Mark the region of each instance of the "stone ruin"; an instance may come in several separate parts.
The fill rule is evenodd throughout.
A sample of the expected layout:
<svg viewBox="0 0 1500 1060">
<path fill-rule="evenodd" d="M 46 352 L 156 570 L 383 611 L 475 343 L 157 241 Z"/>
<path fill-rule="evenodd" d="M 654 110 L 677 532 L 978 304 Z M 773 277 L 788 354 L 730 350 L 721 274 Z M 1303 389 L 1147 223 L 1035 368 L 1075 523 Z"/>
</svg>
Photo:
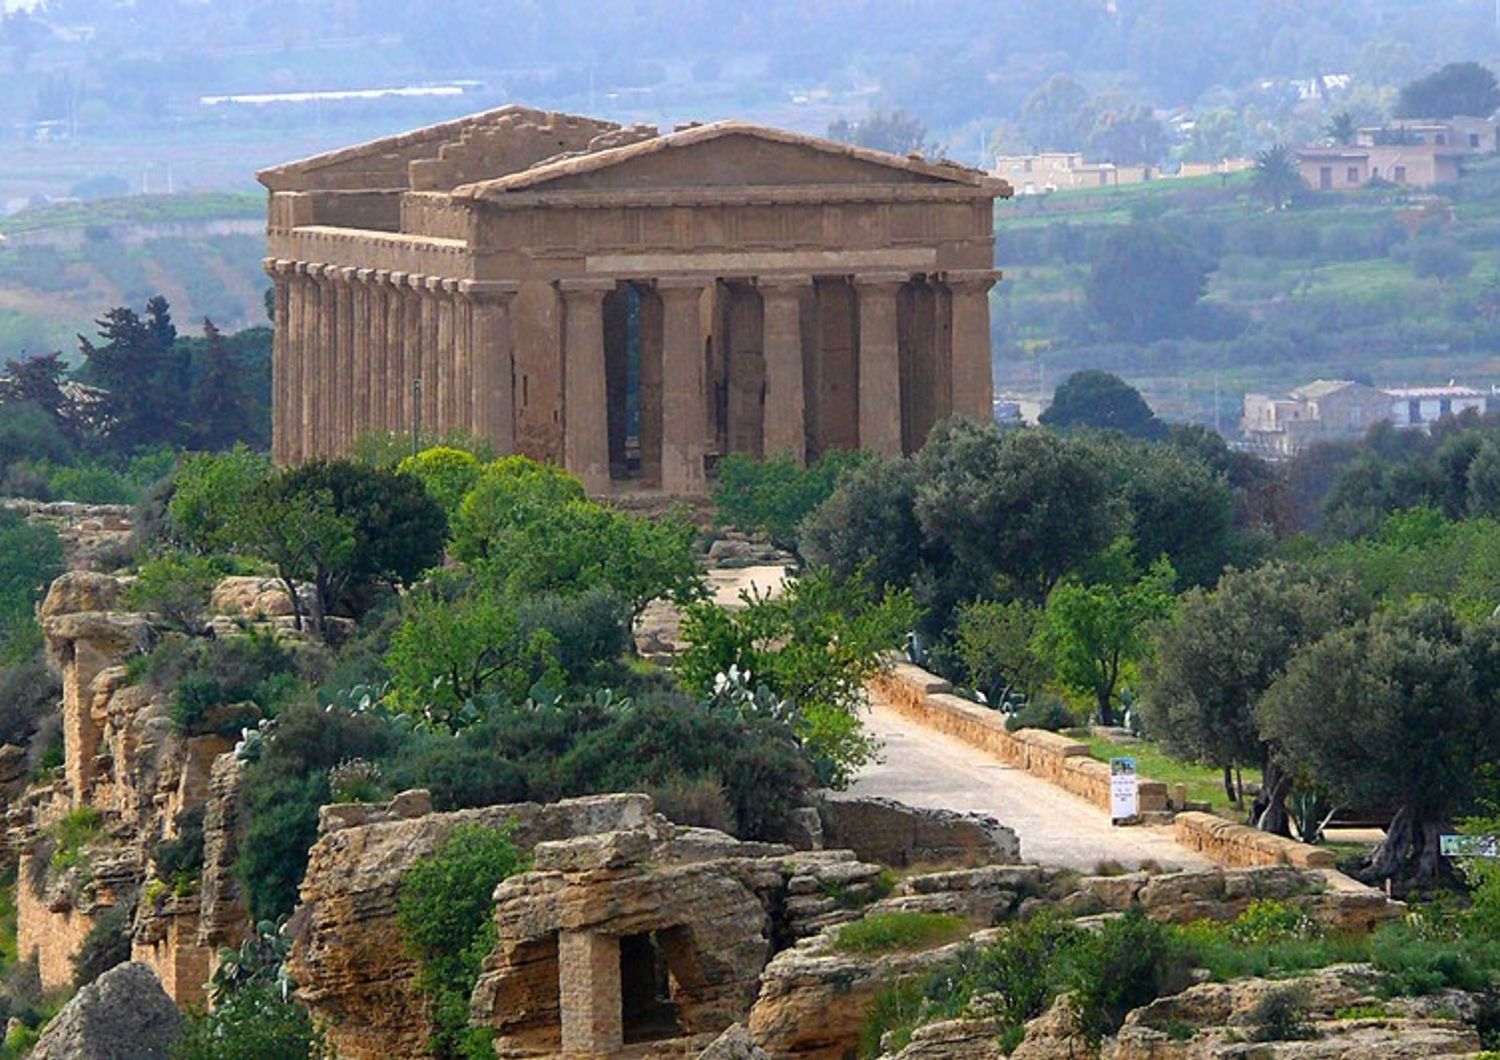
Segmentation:
<svg viewBox="0 0 1500 1060">
<path fill-rule="evenodd" d="M 290 966 L 300 997 L 327 1027 L 330 1041 L 344 1060 L 419 1054 L 427 1035 L 424 1000 L 394 917 L 402 875 L 463 823 L 507 827 L 532 857 L 531 870 L 502 882 L 495 892 L 497 941 L 472 997 L 472 1020 L 495 1030 L 497 1057 L 695 1055 L 725 1029 L 747 1016 L 756 1000 L 762 971 L 777 951 L 860 916 L 891 887 L 880 864 L 860 860 L 849 850 L 795 850 L 791 845 L 740 841 L 717 831 L 676 826 L 654 813 L 648 796 L 626 794 L 432 814 L 426 794 L 412 791 L 383 806 L 326 806 L 293 923 L 296 936 Z M 917 817 L 932 816 L 931 836 L 946 835 L 943 850 L 972 862 L 1014 859 L 1015 836 L 988 819 L 907 811 Z"/>
</svg>

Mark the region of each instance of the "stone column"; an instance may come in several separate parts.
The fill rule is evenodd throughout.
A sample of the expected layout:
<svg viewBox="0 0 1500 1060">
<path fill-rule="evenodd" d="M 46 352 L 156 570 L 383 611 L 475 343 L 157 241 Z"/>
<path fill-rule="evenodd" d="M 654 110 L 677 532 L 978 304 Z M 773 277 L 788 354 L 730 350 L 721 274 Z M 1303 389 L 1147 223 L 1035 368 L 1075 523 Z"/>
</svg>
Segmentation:
<svg viewBox="0 0 1500 1060">
<path fill-rule="evenodd" d="M 435 278 L 429 286 L 436 303 L 437 326 L 436 361 L 435 432 L 440 438 L 455 428 L 456 390 L 456 315 L 454 311 L 456 280 Z"/>
<path fill-rule="evenodd" d="M 763 419 L 763 451 L 766 458 L 789 454 L 799 465 L 806 462 L 806 443 L 804 369 L 801 317 L 802 298 L 812 290 L 812 277 L 808 275 L 764 277 L 759 280 L 763 307 L 763 347 L 765 366 L 765 393 Z"/>
<path fill-rule="evenodd" d="M 297 267 L 302 299 L 302 308 L 299 335 L 302 353 L 301 364 L 301 429 L 297 454 L 299 461 L 305 461 L 315 454 L 321 370 L 319 359 L 319 347 L 321 304 L 319 282 L 320 266 L 299 262 Z"/>
<path fill-rule="evenodd" d="M 470 435 L 476 434 L 473 419 L 473 347 L 472 300 L 462 291 L 462 281 L 448 280 L 451 287 L 449 297 L 453 307 L 454 329 L 453 352 L 454 378 L 454 391 L 452 416 L 454 428 Z"/>
<path fill-rule="evenodd" d="M 305 325 L 304 321 L 308 303 L 305 264 L 288 262 L 288 285 L 289 291 L 287 335 L 284 347 L 286 352 L 282 392 L 286 395 L 286 408 L 283 418 L 285 435 L 283 460 L 287 463 L 301 462 L 305 435 L 304 408 L 304 365 L 307 351 L 304 343 Z"/>
<path fill-rule="evenodd" d="M 562 1052 L 568 1056 L 606 1056 L 615 1054 L 623 1048 L 623 1004 L 621 988 L 620 942 L 618 937 L 590 932 L 561 931 L 558 940 L 559 1000 Z"/>
<path fill-rule="evenodd" d="M 707 405 L 703 375 L 704 354 L 701 313 L 702 295 L 711 278 L 658 279 L 656 286 L 663 303 L 661 486 L 666 493 L 697 494 L 704 490 L 704 429 Z"/>
<path fill-rule="evenodd" d="M 596 279 L 565 279 L 558 282 L 564 306 L 563 383 L 564 462 L 566 468 L 580 479 L 591 493 L 608 488 L 610 478 L 608 443 L 607 394 L 603 329 L 603 298 L 615 285 L 615 281 Z"/>
<path fill-rule="evenodd" d="M 998 270 L 949 271 L 944 279 L 951 294 L 951 339 L 953 411 L 982 423 L 993 420 L 993 363 L 988 292 L 1001 275 Z"/>
<path fill-rule="evenodd" d="M 357 410 L 368 383 L 360 370 L 357 340 L 356 268 L 347 266 L 338 270 L 336 290 L 339 304 L 337 333 L 338 371 L 341 381 L 335 396 L 338 412 L 330 453 L 333 456 L 342 456 L 351 449 L 356 429 Z"/>
<path fill-rule="evenodd" d="M 369 375 L 369 397 L 364 430 L 382 432 L 387 431 L 387 396 L 389 388 L 389 357 L 386 328 L 386 270 L 369 270 L 366 279 L 367 330 Z"/>
<path fill-rule="evenodd" d="M 372 339 L 372 300 L 371 279 L 374 269 L 358 268 L 353 272 L 351 285 L 352 307 L 351 371 L 353 382 L 350 429 L 343 453 L 351 451 L 355 440 L 370 431 L 373 425 L 372 409 L 377 382 L 374 346 Z"/>
<path fill-rule="evenodd" d="M 317 371 L 315 382 L 316 426 L 313 455 L 321 457 L 330 454 L 336 416 L 335 391 L 345 383 L 337 372 L 337 324 L 338 302 L 334 277 L 338 270 L 336 266 L 322 265 L 319 269 L 319 293 Z"/>
<path fill-rule="evenodd" d="M 403 431 L 409 433 L 420 416 L 422 429 L 427 430 L 431 428 L 414 388 L 414 383 L 419 382 L 424 390 L 428 385 L 424 347 L 423 308 L 425 301 L 422 292 L 425 288 L 426 276 L 414 273 L 406 275 L 407 291 L 403 296 L 404 312 L 403 318 L 405 373 L 402 389 L 402 399 L 404 412 Z"/>
<path fill-rule="evenodd" d="M 407 296 L 406 273 L 392 270 L 386 277 L 386 337 L 388 386 L 385 398 L 387 407 L 386 430 L 393 432 L 405 431 L 408 426 L 405 416 L 406 402 L 405 396 L 410 384 L 409 351 L 405 344 L 405 309 Z"/>
<path fill-rule="evenodd" d="M 887 456 L 901 456 L 901 398 L 896 296 L 908 278 L 904 274 L 883 273 L 855 275 L 859 320 L 858 371 L 859 447 Z"/>
<path fill-rule="evenodd" d="M 271 409 L 272 417 L 272 457 L 278 463 L 287 463 L 289 400 L 287 388 L 288 333 L 290 325 L 290 283 L 291 261 L 267 258 L 263 263 L 265 270 L 273 282 L 274 296 Z"/>
<path fill-rule="evenodd" d="M 505 455 L 515 452 L 514 368 L 509 322 L 509 304 L 519 288 L 518 283 L 466 280 L 459 287 L 469 308 L 471 341 L 470 352 L 472 395 L 472 429 L 476 435 L 492 442 L 498 454 Z"/>
<path fill-rule="evenodd" d="M 424 276 L 418 293 L 420 298 L 421 370 L 422 385 L 421 400 L 422 432 L 428 437 L 435 437 L 439 431 L 437 408 L 439 385 L 439 331 L 438 292 L 440 281 L 438 277 Z"/>
</svg>

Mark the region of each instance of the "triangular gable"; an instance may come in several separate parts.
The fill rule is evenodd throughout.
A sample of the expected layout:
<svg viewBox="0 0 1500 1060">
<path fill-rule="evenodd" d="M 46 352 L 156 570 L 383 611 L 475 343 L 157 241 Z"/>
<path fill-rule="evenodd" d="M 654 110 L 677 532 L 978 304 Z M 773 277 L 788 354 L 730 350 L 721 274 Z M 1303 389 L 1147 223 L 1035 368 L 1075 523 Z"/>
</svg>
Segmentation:
<svg viewBox="0 0 1500 1060">
<path fill-rule="evenodd" d="M 933 163 L 914 157 L 903 157 L 739 122 L 724 122 L 692 128 L 626 146 L 546 162 L 510 176 L 458 187 L 454 196 L 495 200 L 520 191 L 618 191 L 684 187 L 802 186 L 864 184 L 956 184 L 986 188 L 1000 183 L 979 171 L 944 162 Z"/>
<path fill-rule="evenodd" d="M 256 175 L 260 182 L 273 191 L 329 189 L 348 190 L 390 190 L 411 188 L 410 163 L 438 159 L 446 146 L 460 144 L 483 128 L 513 126 L 519 129 L 557 130 L 563 139 L 549 145 L 539 145 L 527 159 L 528 164 L 584 144 L 602 133 L 619 129 L 618 124 L 580 116 L 559 114 L 512 104 L 450 121 L 344 148 L 262 170 Z"/>
</svg>

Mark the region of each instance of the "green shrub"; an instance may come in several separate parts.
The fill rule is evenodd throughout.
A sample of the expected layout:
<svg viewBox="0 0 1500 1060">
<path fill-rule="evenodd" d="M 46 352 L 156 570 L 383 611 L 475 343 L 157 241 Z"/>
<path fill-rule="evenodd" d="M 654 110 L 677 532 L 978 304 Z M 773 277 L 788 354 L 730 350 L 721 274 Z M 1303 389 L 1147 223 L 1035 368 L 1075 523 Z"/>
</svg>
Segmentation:
<svg viewBox="0 0 1500 1060">
<path fill-rule="evenodd" d="M 1232 925 L 1211 921 L 1200 921 L 1174 929 L 1175 942 L 1195 966 L 1207 969 L 1214 980 L 1223 981 L 1249 977 L 1266 977 L 1320 968 L 1334 963 L 1363 961 L 1369 958 L 1369 939 L 1360 936 L 1333 935 L 1321 937 L 1288 937 L 1259 942 L 1240 942 L 1231 937 Z"/>
<path fill-rule="evenodd" d="M 898 1052 L 908 1044 L 924 1008 L 924 995 L 920 984 L 915 978 L 905 977 L 881 989 L 877 994 L 860 1032 L 860 1057 L 865 1058 L 876 1058 L 886 1053 L 886 1045 L 893 1052 Z"/>
<path fill-rule="evenodd" d="M 1236 942 L 1248 944 L 1262 944 L 1293 940 L 1318 938 L 1322 933 L 1321 925 L 1301 908 L 1288 902 L 1270 899 L 1255 899 L 1229 926 L 1229 937 Z"/>
<path fill-rule="evenodd" d="M 284 997 L 276 984 L 265 983 L 245 986 L 218 1000 L 211 1011 L 192 1011 L 184 1022 L 182 1033 L 171 1052 L 172 1060 L 313 1060 L 324 1055 L 322 1037 L 305 1011 L 293 1001 Z"/>
<path fill-rule="evenodd" d="M 108 970 L 131 959 L 131 934 L 134 909 L 131 905 L 120 904 L 108 909 L 95 920 L 71 961 L 74 990 L 80 989 Z"/>
<path fill-rule="evenodd" d="M 717 481 L 713 494 L 718 522 L 751 533 L 763 534 L 779 547 L 795 550 L 798 544 L 798 529 L 803 520 L 830 496 L 845 473 L 867 459 L 867 454 L 856 451 L 832 451 L 805 468 L 786 455 L 774 455 L 763 460 L 740 454 L 728 454 L 717 465 Z"/>
<path fill-rule="evenodd" d="M 177 834 L 174 838 L 160 841 L 153 846 L 151 854 L 157 877 L 165 882 L 174 890 L 184 889 L 199 878 L 204 858 L 204 808 L 201 804 L 184 812 L 177 818 Z"/>
<path fill-rule="evenodd" d="M 343 760 L 329 771 L 329 786 L 332 799 L 339 803 L 362 802 L 378 802 L 388 798 L 384 784 L 383 772 L 377 763 L 358 758 Z"/>
<path fill-rule="evenodd" d="M 451 520 L 456 514 L 464 498 L 473 487 L 481 472 L 481 464 L 473 453 L 444 446 L 439 446 L 423 450 L 414 456 L 405 456 L 396 466 L 396 471 L 410 474 L 420 480 L 434 500 L 440 505 Z"/>
<path fill-rule="evenodd" d="M 278 716 L 275 729 L 260 757 L 246 768 L 238 805 L 246 833 L 238 851 L 234 874 L 242 885 L 253 919 L 270 921 L 291 913 L 296 903 L 298 886 L 306 867 L 309 849 L 316 838 L 318 809 L 329 801 L 328 770 L 347 758 L 381 759 L 388 750 L 391 733 L 379 718 L 338 709 L 325 710 L 312 703 L 295 702 Z"/>
<path fill-rule="evenodd" d="M 1065 953 L 1060 970 L 1061 982 L 1076 992 L 1081 1018 L 1081 1032 L 1088 1038 L 1095 1041 L 1117 1030 L 1130 1010 L 1150 1003 L 1180 976 L 1185 986 L 1186 963 L 1174 946 L 1169 929 L 1147 918 L 1139 909 L 1132 909 L 1121 917 L 1107 922 L 1096 934 L 1089 934 Z"/>
<path fill-rule="evenodd" d="M 52 872 L 61 872 L 82 863 L 87 846 L 102 836 L 104 822 L 102 814 L 95 807 L 85 805 L 70 811 L 54 823 L 51 829 L 51 836 L 55 845 L 49 862 Z"/>
<path fill-rule="evenodd" d="M 735 830 L 734 813 L 721 781 L 711 774 L 692 778 L 671 776 L 661 783 L 647 786 L 646 791 L 652 798 L 656 811 L 675 823 L 686 826 L 709 828 L 731 833 Z"/>
<path fill-rule="evenodd" d="M 418 979 L 431 1002 L 432 1025 L 428 1049 L 435 1058 L 484 1056 L 487 1043 L 482 1033 L 468 1026 L 468 1001 L 485 957 L 494 944 L 493 891 L 502 880 L 525 869 L 525 860 L 507 830 L 496 830 L 477 825 L 460 825 L 428 856 L 415 862 L 401 880 L 396 918 L 406 942 L 422 966 Z"/>
<path fill-rule="evenodd" d="M 1334 1020 L 1349 1020 L 1382 1019 L 1391 1017 L 1392 1013 L 1387 1006 L 1376 1003 L 1371 1003 L 1345 1007 L 1336 1010 L 1334 1014 Z"/>
<path fill-rule="evenodd" d="M 930 949 L 955 941 L 968 933 L 968 923 L 963 917 L 927 912 L 896 911 L 874 914 L 845 925 L 839 931 L 834 947 L 841 951 L 868 955 Z"/>
<path fill-rule="evenodd" d="M 158 690 L 172 689 L 172 719 L 179 732 L 198 734 L 205 714 L 220 707 L 243 702 L 254 703 L 263 714 L 273 715 L 301 686 L 285 679 L 296 674 L 296 658 L 271 634 L 252 629 L 247 634 L 213 638 L 165 638 L 142 663 L 140 677 Z M 254 716 L 249 712 L 239 714 L 227 713 L 218 719 L 212 730 L 223 735 L 235 735 Z"/>
<path fill-rule="evenodd" d="M 1063 702 L 1055 697 L 1043 695 L 1033 699 L 1019 710 L 1007 716 L 1005 722 L 1007 730 L 1012 732 L 1027 728 L 1057 732 L 1076 726 L 1079 719 Z"/>
<path fill-rule="evenodd" d="M 131 608 L 157 614 L 171 627 L 184 632 L 198 632 L 215 586 L 225 572 L 223 564 L 214 558 L 169 551 L 142 564 L 136 578 L 125 591 L 125 603 Z"/>
<path fill-rule="evenodd" d="M 1252 1029 L 1251 1038 L 1258 1042 L 1274 1042 L 1300 1040 L 1315 1036 L 1307 1017 L 1308 993 L 1305 987 L 1291 986 L 1269 992 L 1257 1002 L 1246 1016 Z"/>
<path fill-rule="evenodd" d="M 1408 924 L 1387 924 L 1369 939 L 1370 962 L 1385 975 L 1383 991 L 1392 996 L 1423 995 L 1450 988 L 1476 992 L 1488 991 L 1494 984 L 1500 965 L 1500 944 L 1492 939 L 1471 935 L 1448 939 L 1426 937 Z"/>
<path fill-rule="evenodd" d="M 114 470 L 98 464 L 81 464 L 58 468 L 51 473 L 49 480 L 49 491 L 53 499 L 98 504 L 132 504 L 139 498 L 139 487 Z"/>
</svg>

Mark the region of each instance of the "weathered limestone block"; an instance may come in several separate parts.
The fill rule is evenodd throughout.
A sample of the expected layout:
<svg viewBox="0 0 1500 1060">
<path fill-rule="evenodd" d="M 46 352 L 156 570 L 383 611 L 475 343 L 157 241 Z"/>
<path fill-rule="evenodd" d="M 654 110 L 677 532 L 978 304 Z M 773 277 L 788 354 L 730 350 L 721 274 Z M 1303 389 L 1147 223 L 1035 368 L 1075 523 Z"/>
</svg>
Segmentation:
<svg viewBox="0 0 1500 1060">
<path fill-rule="evenodd" d="M 1014 832 L 987 815 L 909 807 L 894 800 L 872 797 L 825 799 L 820 806 L 825 844 L 830 847 L 851 849 L 862 859 L 899 867 L 917 864 L 1008 864 L 1020 861 L 1020 844 Z"/>
<path fill-rule="evenodd" d="M 698 1060 L 769 1060 L 767 1054 L 758 1047 L 743 1024 L 735 1023 L 726 1030 L 698 1055 Z"/>
<path fill-rule="evenodd" d="M 257 619 L 293 616 L 294 610 L 284 585 L 279 579 L 256 576 L 231 576 L 223 579 L 215 587 L 210 597 L 209 610 L 212 615 Z M 298 589 L 302 597 L 304 614 L 308 613 L 312 603 L 313 587 L 303 586 Z"/>
<path fill-rule="evenodd" d="M 414 983 L 417 967 L 407 952 L 394 917 L 401 878 L 416 860 L 430 854 L 460 824 L 472 823 L 497 828 L 512 826 L 517 844 L 527 850 L 546 840 L 646 826 L 651 818 L 650 800 L 642 795 L 613 795 L 570 800 L 548 805 L 526 803 L 411 817 L 393 817 L 346 826 L 337 812 L 320 818 L 326 829 L 313 846 L 294 923 L 295 940 L 289 964 L 301 998 L 329 1028 L 329 1040 L 343 1060 L 361 1060 L 422 1054 L 428 1028 L 423 996 Z"/>
<path fill-rule="evenodd" d="M 181 1016 L 149 967 L 130 961 L 109 970 L 71 999 L 51 1022 L 29 1056 L 34 1060 L 166 1060 L 180 1031 Z"/>
<path fill-rule="evenodd" d="M 958 954 L 964 943 L 916 953 L 892 953 L 873 958 L 842 953 L 832 948 L 832 939 L 826 934 L 801 943 L 776 955 L 762 972 L 760 993 L 749 1016 L 748 1027 L 755 1042 L 771 1057 L 816 1060 L 840 1060 L 857 1054 L 861 1030 L 880 990 L 904 976 L 919 977 Z M 992 936 L 982 932 L 973 938 L 980 941 Z"/>
<path fill-rule="evenodd" d="M 132 936 L 131 959 L 148 967 L 153 971 L 169 997 L 179 1006 L 202 1006 L 207 1000 L 205 986 L 211 975 L 214 950 L 200 942 L 200 902 L 197 896 L 167 896 L 154 906 L 144 906 L 138 911 Z"/>
<path fill-rule="evenodd" d="M 1046 1012 L 1027 1023 L 1023 1040 L 1010 1055 L 1015 1060 L 1076 1060 L 1097 1055 L 1097 1050 L 1082 1036 L 1077 1005 L 1072 995 L 1063 994 L 1056 999 Z"/>
<path fill-rule="evenodd" d="M 1204 983 L 1129 1013 L 1109 1053 L 1112 1060 L 1217 1060 L 1250 1055 L 1276 1060 L 1321 1060 L 1325 1058 L 1407 1058 L 1471 1054 L 1480 1048 L 1476 1029 L 1451 1018 L 1451 1012 L 1472 1009 L 1473 999 L 1465 995 L 1445 996 L 1438 1005 L 1415 999 L 1380 1000 L 1377 993 L 1379 977 L 1366 965 L 1333 966 L 1294 980 L 1245 979 L 1228 983 Z M 1256 1006 L 1270 995 L 1292 989 L 1298 993 L 1314 1033 L 1307 1041 L 1243 1043 L 1254 1032 Z M 1376 1004 L 1392 1013 L 1390 1017 L 1335 1020 L 1338 1011 Z M 1183 1041 L 1180 1030 L 1189 1026 L 1197 1032 Z"/>
<path fill-rule="evenodd" d="M 1331 851 L 1301 843 L 1201 812 L 1185 812 L 1177 815 L 1173 821 L 1176 841 L 1187 848 L 1205 854 L 1221 864 L 1231 866 L 1290 865 L 1297 868 L 1334 869 L 1335 859 Z"/>
<path fill-rule="evenodd" d="M 53 581 L 39 609 L 39 618 L 44 621 L 58 616 L 83 612 L 111 612 L 117 610 L 123 587 L 120 580 L 111 575 L 85 571 L 72 571 L 62 575 Z"/>
<path fill-rule="evenodd" d="M 198 943 L 214 954 L 220 947 L 236 947 L 243 941 L 244 925 L 249 915 L 232 868 L 237 855 L 238 795 L 243 776 L 243 764 L 231 754 L 224 754 L 215 760 L 211 769 L 204 821 L 204 863 L 200 878 L 200 909 Z"/>
<path fill-rule="evenodd" d="M 560 1048 L 568 1055 L 609 1054 L 622 1048 L 623 1038 L 621 985 L 600 972 L 600 960 L 620 974 L 620 939 L 650 938 L 671 978 L 671 1000 L 680 1037 L 719 1032 L 743 1016 L 754 999 L 759 974 L 769 955 L 770 924 L 763 901 L 726 860 L 667 865 L 653 854 L 649 831 L 642 829 L 632 841 L 617 832 L 539 846 L 536 870 L 504 881 L 496 891 L 497 942 L 473 996 L 475 1019 L 496 1029 L 497 1051 Z"/>
<path fill-rule="evenodd" d="M 996 1021 L 981 1019 L 956 1019 L 935 1022 L 918 1027 L 913 1033 L 909 1044 L 893 1055 L 893 1060 L 1000 1060 L 1004 1055 L 998 1043 L 1002 1029 Z"/>
</svg>

